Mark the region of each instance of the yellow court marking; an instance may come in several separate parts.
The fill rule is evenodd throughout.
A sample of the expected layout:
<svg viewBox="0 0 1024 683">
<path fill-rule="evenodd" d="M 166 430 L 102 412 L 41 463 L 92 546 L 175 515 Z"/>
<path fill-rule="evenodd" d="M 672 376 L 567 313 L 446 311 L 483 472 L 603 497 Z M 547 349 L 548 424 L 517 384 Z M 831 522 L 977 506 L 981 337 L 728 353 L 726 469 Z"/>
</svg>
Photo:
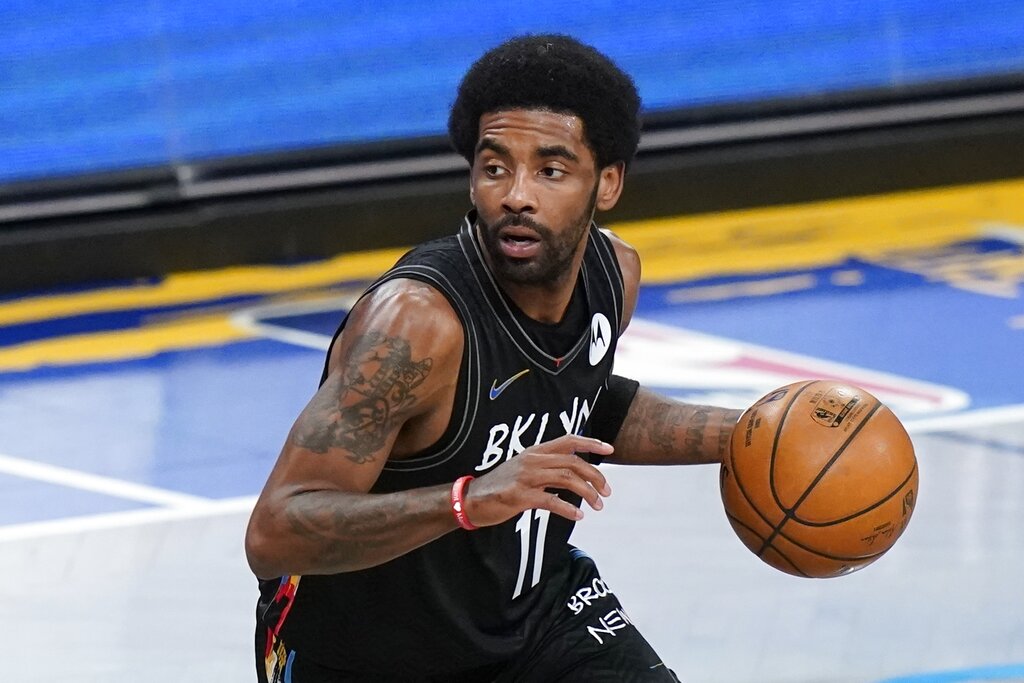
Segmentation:
<svg viewBox="0 0 1024 683">
<path fill-rule="evenodd" d="M 740 286 L 746 296 L 801 290 L 814 285 L 805 278 L 771 277 L 773 272 L 836 265 L 853 256 L 875 261 L 890 259 L 901 252 L 941 246 L 984 235 L 989 226 L 1023 226 L 1024 218 L 1024 179 L 794 205 L 615 224 L 613 230 L 637 248 L 643 261 L 643 276 L 646 283 L 668 283 L 726 274 L 766 274 L 764 279 Z M 206 302 L 238 296 L 290 296 L 347 282 L 375 278 L 394 263 L 405 249 L 389 249 L 341 255 L 324 261 L 288 266 L 239 267 L 171 275 L 157 283 L 22 298 L 0 303 L 0 326 L 92 313 Z M 213 346 L 251 338 L 252 334 L 231 324 L 228 309 L 169 319 L 152 319 L 135 329 L 88 333 L 0 348 L 0 371 L 54 365 L 145 357 L 162 351 Z M 713 300 L 736 295 L 733 285 L 678 293 L 679 297 Z M 837 274 L 845 284 L 854 284 L 858 273 Z M 1018 259 L 1008 266 L 1019 270 Z"/>
<path fill-rule="evenodd" d="M 253 338 L 253 334 L 234 325 L 224 316 L 204 316 L 168 323 L 164 323 L 133 329 L 98 332 L 60 337 L 0 348 L 0 371 L 13 371 L 27 370 L 44 365 L 64 366 L 83 363 L 106 362 L 149 357 L 161 352 L 210 347 Z"/>
<path fill-rule="evenodd" d="M 376 277 L 389 267 L 404 253 L 405 249 L 388 249 L 341 255 L 324 261 L 291 266 L 243 266 L 214 270 L 172 274 L 157 283 L 114 287 L 63 294 L 28 297 L 0 304 L 0 326 L 99 312 L 130 310 L 212 300 L 234 296 L 268 294 L 322 287 L 342 282 Z"/>
<path fill-rule="evenodd" d="M 613 230 L 637 248 L 643 260 L 645 282 L 677 281 L 720 274 L 763 272 L 828 265 L 851 256 L 873 256 L 899 249 L 934 246 L 977 236 L 986 223 L 1024 224 L 1024 179 L 984 184 L 710 214 L 614 224 Z M 128 310 L 255 294 L 273 294 L 375 277 L 388 268 L 406 250 L 402 248 L 345 254 L 327 260 L 291 266 L 249 266 L 171 275 L 157 283 L 24 298 L 0 303 L 0 326 L 103 311 Z"/>
<path fill-rule="evenodd" d="M 850 257 L 876 258 L 896 251 L 934 247 L 980 236 L 988 224 L 1024 225 L 1024 180 L 1014 180 L 983 184 L 713 214 L 624 223 L 612 226 L 615 232 L 637 249 L 641 256 L 645 282 L 662 283 L 727 274 L 748 274 L 817 267 L 839 263 Z"/>
</svg>

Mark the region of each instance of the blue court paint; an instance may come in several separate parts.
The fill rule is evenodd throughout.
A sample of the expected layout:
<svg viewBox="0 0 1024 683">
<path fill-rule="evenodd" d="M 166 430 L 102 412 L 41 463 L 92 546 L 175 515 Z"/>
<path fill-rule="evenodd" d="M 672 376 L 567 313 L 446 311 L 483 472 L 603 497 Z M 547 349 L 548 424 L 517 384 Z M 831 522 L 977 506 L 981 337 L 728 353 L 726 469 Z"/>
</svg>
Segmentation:
<svg viewBox="0 0 1024 683">
<path fill-rule="evenodd" d="M 725 301 L 672 303 L 679 300 L 679 294 L 713 285 L 727 284 L 797 273 L 774 273 L 751 277 L 718 277 L 672 285 L 643 288 L 636 316 L 728 338 L 955 387 L 971 395 L 973 409 L 1024 403 L 1024 369 L 1020 362 L 1024 341 L 1024 330 L 1012 328 L 1008 321 L 1021 314 L 1021 297 L 991 296 L 927 280 L 923 276 L 852 259 L 838 266 L 797 272 L 812 275 L 817 285 L 808 290 L 760 297 L 739 297 Z M 836 272 L 856 270 L 864 277 L 861 285 L 838 286 L 831 283 Z"/>
<path fill-rule="evenodd" d="M 978 681 L 1003 681 L 1024 680 L 1024 663 L 1003 665 L 989 666 L 956 670 L 944 672 L 923 673 L 885 679 L 876 683 L 968 683 Z"/>
<path fill-rule="evenodd" d="M 252 495 L 260 491 L 296 417 L 316 391 L 324 360 L 324 352 L 266 338 L 205 348 L 164 352 L 148 358 L 0 374 L 0 453 L 175 492 L 216 499 Z M 974 408 L 1024 404 L 1024 383 L 1019 362 L 1024 331 L 1010 327 L 1006 321 L 1020 314 L 1020 298 L 994 298 L 879 265 L 852 260 L 837 266 L 807 270 L 819 284 L 802 292 L 708 302 L 679 303 L 678 292 L 694 292 L 709 284 L 743 282 L 746 278 L 724 277 L 641 288 L 636 318 L 766 347 L 951 386 L 969 393 Z M 112 511 L 138 505 L 61 489 L 26 497 L 10 484 L 0 508 L 0 523 Z M 138 325 L 154 308 L 90 315 L 0 330 L 0 346 L 12 344 L 12 338 L 45 337 L 79 331 Z M 258 322 L 285 330 L 312 333 L 329 340 L 344 314 L 344 308 L 290 315 L 277 306 L 265 309 Z M 987 436 L 971 443 L 1019 455 L 1022 448 Z M 834 273 L 853 269 L 863 274 L 859 285 L 831 285 Z M 264 304 L 268 299 L 241 297 L 225 307 Z M 55 502 L 44 510 L 31 510 L 39 500 Z M 1006 243 L 991 242 L 978 248 L 1007 248 Z M 202 301 L 175 306 L 179 313 Z"/>
<path fill-rule="evenodd" d="M 0 375 L 0 449 L 9 455 L 131 482 L 211 498 L 223 498 L 254 494 L 261 488 L 296 416 L 316 391 L 323 360 L 323 353 L 264 339 L 211 348 L 161 353 L 151 358 L 67 368 L 44 368 L 33 371 Z"/>
</svg>

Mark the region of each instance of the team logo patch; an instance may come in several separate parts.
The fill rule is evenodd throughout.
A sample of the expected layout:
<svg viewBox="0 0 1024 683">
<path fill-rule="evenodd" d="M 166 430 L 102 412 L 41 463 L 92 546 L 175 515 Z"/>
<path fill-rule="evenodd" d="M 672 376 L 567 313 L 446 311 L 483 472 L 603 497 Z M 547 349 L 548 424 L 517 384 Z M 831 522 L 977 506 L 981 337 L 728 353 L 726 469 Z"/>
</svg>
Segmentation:
<svg viewBox="0 0 1024 683">
<path fill-rule="evenodd" d="M 589 354 L 589 361 L 592 366 L 596 366 L 603 359 L 610 347 L 612 339 L 612 332 L 610 323 L 606 316 L 601 313 L 597 313 L 592 317 L 591 328 L 591 336 Z"/>
</svg>

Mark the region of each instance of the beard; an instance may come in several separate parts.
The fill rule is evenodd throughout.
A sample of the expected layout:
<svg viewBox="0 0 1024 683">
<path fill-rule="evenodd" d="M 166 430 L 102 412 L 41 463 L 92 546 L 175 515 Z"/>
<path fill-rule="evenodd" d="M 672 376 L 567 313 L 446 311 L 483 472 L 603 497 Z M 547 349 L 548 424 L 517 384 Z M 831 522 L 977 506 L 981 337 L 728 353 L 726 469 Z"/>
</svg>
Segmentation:
<svg viewBox="0 0 1024 683">
<path fill-rule="evenodd" d="M 524 214 L 509 214 L 490 225 L 478 216 L 481 240 L 496 274 L 502 280 L 519 285 L 545 286 L 555 284 L 569 275 L 569 270 L 577 249 L 587 235 L 596 204 L 598 186 L 596 183 L 584 210 L 562 230 L 558 232 Z M 501 251 L 499 232 L 504 228 L 514 225 L 528 227 L 537 233 L 541 244 L 538 254 L 531 258 L 510 258 Z"/>
</svg>

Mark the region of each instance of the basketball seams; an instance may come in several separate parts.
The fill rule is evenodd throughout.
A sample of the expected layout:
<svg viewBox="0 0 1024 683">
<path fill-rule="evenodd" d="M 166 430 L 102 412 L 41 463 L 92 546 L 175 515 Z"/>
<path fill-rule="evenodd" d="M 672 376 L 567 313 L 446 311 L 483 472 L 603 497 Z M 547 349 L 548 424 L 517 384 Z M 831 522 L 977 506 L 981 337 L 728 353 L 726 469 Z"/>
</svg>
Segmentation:
<svg viewBox="0 0 1024 683">
<path fill-rule="evenodd" d="M 798 389 L 784 409 L 778 425 L 775 430 L 769 464 L 769 490 L 778 508 L 787 514 L 780 524 L 784 523 L 785 519 L 789 518 L 791 510 L 786 507 L 778 494 L 775 482 L 776 461 L 779 444 L 786 426 L 791 411 L 799 396 L 812 385 L 818 381 L 809 381 Z M 806 492 L 791 509 L 794 510 L 801 500 L 806 496 Z"/>
<path fill-rule="evenodd" d="M 790 508 L 785 506 L 777 492 L 775 484 L 775 465 L 777 450 L 789 416 L 798 396 L 816 382 L 810 382 L 799 389 L 791 402 L 787 405 L 775 433 L 770 461 L 769 480 L 769 488 L 778 508 L 784 513 L 782 518 L 763 542 L 756 555 L 761 558 L 771 545 L 776 536 L 781 535 L 795 545 L 800 545 L 780 532 L 783 526 L 792 519 L 803 525 L 804 523 L 797 515 L 797 510 L 801 504 L 810 494 L 829 470 L 838 460 L 883 405 L 880 401 L 877 401 L 870 411 L 838 448 Z M 805 548 L 803 549 L 828 557 L 822 553 Z"/>
<path fill-rule="evenodd" d="M 793 545 L 810 554 L 827 559 L 844 562 L 856 562 L 860 563 L 866 560 L 871 560 L 880 556 L 887 552 L 888 549 L 862 555 L 837 555 L 828 553 L 821 550 L 810 547 L 799 541 L 787 535 L 783 532 L 776 534 Z M 771 546 L 771 549 L 782 554 L 777 546 Z"/>
<path fill-rule="evenodd" d="M 813 380 L 807 382 L 793 393 L 792 397 L 782 412 L 782 416 L 774 433 L 771 454 L 769 460 L 769 490 L 779 510 L 783 511 L 783 517 L 778 523 L 773 525 L 761 512 L 748 497 L 748 502 L 769 525 L 773 527 L 768 537 L 762 540 L 762 546 L 755 553 L 760 559 L 771 545 L 772 541 L 787 521 L 792 518 L 795 508 L 789 509 L 783 505 L 775 484 L 775 466 L 779 443 L 791 410 L 801 394 L 817 381 Z"/>
<path fill-rule="evenodd" d="M 829 460 L 819 471 L 817 475 L 807 487 L 791 508 L 784 507 L 775 489 L 774 469 L 776 449 L 791 409 L 796 399 L 787 407 L 776 431 L 776 437 L 773 446 L 769 479 L 771 492 L 780 510 L 784 511 L 784 517 L 775 527 L 757 554 L 760 558 L 768 547 L 770 547 L 775 537 L 780 534 L 783 526 L 791 519 L 799 521 L 796 514 L 797 509 L 846 450 L 856 437 L 883 405 L 878 400 L 869 413 L 857 426 L 835 452 Z"/>
<path fill-rule="evenodd" d="M 727 512 L 727 518 L 732 522 L 734 526 L 739 526 L 751 533 L 755 537 L 762 540 L 760 535 L 756 530 L 739 518 Z M 802 571 L 792 560 L 777 548 L 772 547 L 772 550 L 798 573 L 805 578 L 811 578 L 811 576 Z M 794 541 L 794 545 L 798 545 Z M 752 507 L 752 509 L 757 509 Z"/>
<path fill-rule="evenodd" d="M 883 498 L 863 509 L 841 518 L 824 522 L 814 522 L 806 520 L 794 515 L 793 519 L 797 522 L 805 526 L 818 528 L 841 524 L 868 513 L 883 505 L 902 492 L 918 471 L 916 463 L 911 469 L 907 476 L 901 481 L 897 487 Z"/>
<path fill-rule="evenodd" d="M 735 482 L 737 489 L 750 507 L 767 525 L 772 526 L 772 522 L 760 511 L 748 494 L 740 478 L 738 470 L 735 464 L 733 449 L 730 446 L 729 455 L 729 462 L 731 474 Z M 796 392 L 790 402 L 790 406 L 796 400 L 797 395 L 807 386 L 815 382 L 810 380 Z M 775 445 L 773 448 L 772 458 L 774 458 Z M 789 406 L 787 406 L 785 411 L 788 415 Z M 761 535 L 754 533 L 759 537 Z"/>
<path fill-rule="evenodd" d="M 744 543 L 760 560 L 785 572 L 806 578 L 844 575 L 868 565 L 889 550 L 907 526 L 907 504 L 904 499 L 903 524 L 891 520 L 899 516 L 898 501 L 916 490 L 919 468 L 910 443 L 898 419 L 890 426 L 888 407 L 870 393 L 835 380 L 810 379 L 777 389 L 752 405 L 739 422 L 723 464 L 720 485 L 727 518 Z M 842 429 L 836 429 L 858 401 L 845 398 L 851 388 L 860 403 Z M 810 417 L 798 408 L 801 398 L 812 396 Z M 898 473 L 904 451 L 910 456 L 909 471 Z M 801 509 L 827 521 L 807 521 L 800 516 Z M 804 454 L 806 443 L 821 443 L 812 453 Z M 877 546 L 872 542 L 884 527 L 886 536 Z M 891 485 L 893 473 L 900 477 L 899 483 L 883 491 L 876 490 Z M 845 483 L 848 462 L 854 486 Z M 793 504 L 783 505 L 783 492 Z M 859 533 L 871 526 L 874 532 Z M 894 457 L 884 457 L 890 448 Z M 831 428 L 823 430 L 811 423 Z"/>
<path fill-rule="evenodd" d="M 883 405 L 881 402 L 877 402 L 866 417 L 862 420 L 835 452 L 829 460 L 819 471 L 816 477 L 812 481 L 790 509 L 787 512 L 787 516 L 796 519 L 796 510 L 801 504 L 810 494 L 821 480 L 847 449 L 857 436 L 861 432 Z M 780 425 L 779 431 L 781 432 L 785 424 Z M 780 508 L 784 509 L 780 504 Z"/>
</svg>

